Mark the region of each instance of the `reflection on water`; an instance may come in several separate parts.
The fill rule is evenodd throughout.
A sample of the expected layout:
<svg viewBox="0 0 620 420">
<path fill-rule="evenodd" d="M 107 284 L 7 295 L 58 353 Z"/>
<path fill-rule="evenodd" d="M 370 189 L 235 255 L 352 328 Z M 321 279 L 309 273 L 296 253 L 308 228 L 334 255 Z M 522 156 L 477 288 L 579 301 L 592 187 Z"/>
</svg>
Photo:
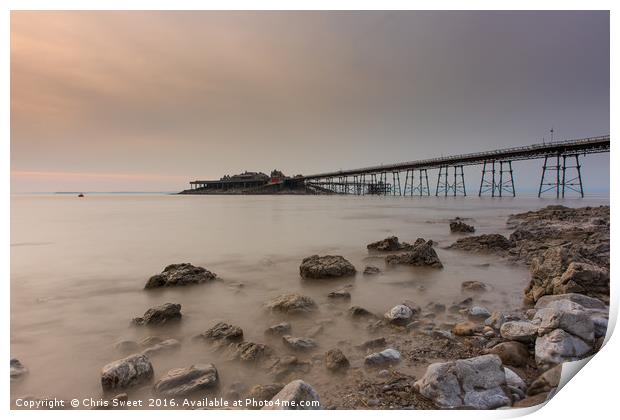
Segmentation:
<svg viewBox="0 0 620 420">
<path fill-rule="evenodd" d="M 294 335 L 303 335 L 322 320 L 331 319 L 317 338 L 320 353 L 345 342 L 357 344 L 372 336 L 343 315 L 349 305 L 358 305 L 380 314 L 407 298 L 424 307 L 430 301 L 448 304 L 463 298 L 460 287 L 464 280 L 481 280 L 493 288 L 477 301 L 492 310 L 519 306 L 528 277 L 525 268 L 506 265 L 489 256 L 475 256 L 441 249 L 459 237 L 450 234 L 447 221 L 456 216 L 471 218 L 479 233 L 509 233 L 504 224 L 509 214 L 538 208 L 553 202 L 535 199 L 421 198 L 275 196 L 239 196 L 97 195 L 78 199 L 73 196 L 13 196 L 11 214 L 11 355 L 20 359 L 30 370 L 29 376 L 12 384 L 12 398 L 25 395 L 81 398 L 102 396 L 98 370 L 107 363 L 123 356 L 113 345 L 122 340 L 136 340 L 152 334 L 182 340 L 180 351 L 153 357 L 156 377 L 173 368 L 212 362 L 219 368 L 223 389 L 237 380 L 249 385 L 272 382 L 261 370 L 242 368 L 190 338 L 222 320 L 242 327 L 247 340 L 271 344 L 280 355 L 288 352 L 279 342 L 266 339 L 262 331 L 285 318 L 264 311 L 263 302 L 283 292 L 299 292 L 315 299 L 321 310 L 311 318 L 291 320 Z M 362 276 L 364 265 L 371 264 L 384 268 L 383 259 L 366 253 L 365 245 L 393 234 L 410 243 L 419 237 L 435 240 L 444 270 L 402 267 L 390 268 L 378 276 Z M 205 267 L 221 276 L 221 281 L 197 286 L 146 291 L 142 288 L 148 276 L 160 272 L 168 263 L 188 262 Z M 303 257 L 315 254 L 341 254 L 351 261 L 359 271 L 355 278 L 327 281 L 302 281 L 297 270 Z M 157 329 L 130 327 L 130 320 L 152 306 L 167 302 L 182 303 L 183 321 L 176 325 Z M 351 283 L 351 302 L 329 302 L 327 292 Z M 608 198 L 567 201 L 562 204 L 576 206 L 608 204 Z M 137 393 L 150 393 L 148 386 Z"/>
</svg>

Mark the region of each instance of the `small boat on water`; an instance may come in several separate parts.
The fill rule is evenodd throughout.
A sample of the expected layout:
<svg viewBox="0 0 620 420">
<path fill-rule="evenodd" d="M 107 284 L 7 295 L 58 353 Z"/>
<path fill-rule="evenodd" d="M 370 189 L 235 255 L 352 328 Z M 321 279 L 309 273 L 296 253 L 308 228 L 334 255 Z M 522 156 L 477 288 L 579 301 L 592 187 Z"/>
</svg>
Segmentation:
<svg viewBox="0 0 620 420">
<path fill-rule="evenodd" d="M 84 195 L 85 194 L 82 193 L 78 194 L 78 197 L 84 197 Z"/>
</svg>

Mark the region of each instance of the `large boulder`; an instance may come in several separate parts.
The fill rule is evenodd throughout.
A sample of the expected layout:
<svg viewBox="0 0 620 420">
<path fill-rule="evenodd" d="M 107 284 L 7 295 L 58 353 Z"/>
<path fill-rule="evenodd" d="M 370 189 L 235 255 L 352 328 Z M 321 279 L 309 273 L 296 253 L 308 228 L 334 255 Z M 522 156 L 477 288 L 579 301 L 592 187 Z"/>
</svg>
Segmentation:
<svg viewBox="0 0 620 420">
<path fill-rule="evenodd" d="M 458 409 L 466 408 L 479 409 L 493 409 L 509 405 L 511 401 L 504 388 L 506 384 L 506 377 L 501 360 L 497 355 L 490 354 L 472 358 L 441 363 L 433 363 L 428 367 L 424 376 L 413 385 L 423 396 L 432 400 L 441 408 Z"/>
<path fill-rule="evenodd" d="M 386 263 L 391 264 L 401 264 L 417 266 L 423 266 L 437 268 L 444 268 L 436 252 L 433 248 L 433 240 L 426 241 L 419 237 L 408 252 L 396 255 L 390 255 L 386 256 Z"/>
<path fill-rule="evenodd" d="M 148 357 L 142 354 L 136 354 L 110 363 L 104 366 L 101 370 L 101 382 L 103 390 L 107 391 L 126 388 L 147 382 L 152 379 L 154 374 L 152 365 Z"/>
<path fill-rule="evenodd" d="M 553 294 L 578 293 L 586 294 L 593 297 L 609 300 L 610 284 L 610 277 L 608 269 L 595 266 L 591 264 L 576 262 L 571 262 L 566 270 L 560 277 L 553 278 Z"/>
<path fill-rule="evenodd" d="M 512 253 L 519 259 L 528 263 L 549 250 L 556 248 L 566 248 L 573 262 L 590 262 L 598 266 L 609 268 L 610 255 L 609 240 L 609 206 L 574 208 L 554 205 L 535 211 L 523 213 L 511 216 L 508 221 L 508 226 L 515 229 L 510 238 L 515 244 Z"/>
<path fill-rule="evenodd" d="M 562 329 L 556 329 L 549 333 L 536 339 L 535 348 L 535 354 L 536 362 L 541 366 L 550 366 L 568 361 L 573 361 L 581 359 L 587 356 L 592 350 L 592 346 L 578 337 L 571 334 Z"/>
<path fill-rule="evenodd" d="M 549 307 L 538 310 L 533 319 L 534 322 L 538 324 L 538 334 L 541 336 L 551 332 L 559 328 L 567 332 L 580 338 L 586 342 L 593 343 L 595 336 L 595 331 L 594 324 L 589 314 L 582 310 L 580 305 L 568 301 L 564 301 L 578 307 L 567 310 L 557 306 L 563 301 L 555 301 L 556 307 Z"/>
<path fill-rule="evenodd" d="M 219 385 L 219 379 L 217 370 L 213 364 L 201 364 L 197 365 L 193 365 L 187 368 L 172 369 L 165 375 L 155 383 L 154 389 L 156 393 L 166 396 L 173 397 L 189 395 L 199 392 L 211 391 L 217 389 Z"/>
<path fill-rule="evenodd" d="M 199 335 L 199 337 L 205 340 L 210 342 L 221 343 L 232 343 L 241 342 L 243 339 L 243 331 L 240 327 L 236 326 L 223 322 L 219 322 L 215 324 L 215 325 Z"/>
<path fill-rule="evenodd" d="M 373 251 L 393 251 L 408 250 L 414 247 L 410 244 L 406 243 L 400 243 L 398 237 L 394 236 L 390 236 L 380 241 L 374 242 L 367 245 L 367 249 Z"/>
<path fill-rule="evenodd" d="M 159 326 L 170 323 L 170 322 L 179 321 L 182 317 L 180 304 L 166 303 L 165 304 L 148 309 L 142 317 L 133 318 L 133 324 L 140 325 Z"/>
<path fill-rule="evenodd" d="M 595 309 L 606 310 L 607 308 L 604 302 L 600 300 L 583 294 L 575 293 L 568 293 L 566 294 L 550 295 L 546 295 L 539 298 L 536 303 L 535 308 L 538 309 L 544 308 L 549 306 L 552 302 L 562 300 L 567 300 L 578 304 L 587 309 Z"/>
<path fill-rule="evenodd" d="M 314 255 L 303 259 L 302 263 L 300 266 L 300 273 L 301 277 L 309 279 L 337 278 L 347 276 L 353 276 L 356 272 L 355 267 L 347 260 L 341 256 L 334 256 L 330 255 L 322 256 Z"/>
<path fill-rule="evenodd" d="M 159 274 L 150 277 L 145 286 L 145 289 L 162 287 L 183 286 L 193 284 L 198 284 L 210 281 L 216 279 L 217 275 L 202 267 L 195 266 L 187 263 L 169 265 Z"/>
<path fill-rule="evenodd" d="M 535 302 L 545 295 L 554 295 L 575 293 L 582 294 L 607 302 L 609 301 L 609 284 L 610 278 L 608 268 L 598 266 L 585 262 L 583 257 L 575 250 L 566 246 L 560 246 L 551 248 L 533 259 L 530 268 L 531 279 L 530 284 L 526 290 L 526 297 Z"/>
<path fill-rule="evenodd" d="M 284 294 L 278 296 L 271 300 L 266 305 L 267 308 L 275 312 L 279 312 L 289 314 L 302 314 L 311 312 L 316 310 L 317 306 L 314 300 L 310 297 L 297 294 Z"/>
<path fill-rule="evenodd" d="M 264 409 L 298 410 L 317 409 L 321 408 L 319 395 L 312 386 L 301 380 L 294 380 L 286 385 L 286 386 L 271 399 L 272 404 L 265 405 Z"/>
</svg>

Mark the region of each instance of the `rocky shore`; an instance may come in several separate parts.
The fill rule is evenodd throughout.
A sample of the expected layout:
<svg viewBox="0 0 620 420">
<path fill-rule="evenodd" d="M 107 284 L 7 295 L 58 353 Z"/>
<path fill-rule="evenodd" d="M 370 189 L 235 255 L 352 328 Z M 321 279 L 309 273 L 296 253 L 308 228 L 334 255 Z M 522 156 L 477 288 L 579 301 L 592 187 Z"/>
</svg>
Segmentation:
<svg viewBox="0 0 620 420">
<path fill-rule="evenodd" d="M 562 363 L 589 357 L 601 348 L 607 330 L 609 295 L 609 207 L 571 209 L 563 206 L 549 206 L 544 209 L 510 216 L 507 223 L 512 235 L 488 234 L 475 236 L 475 221 L 455 219 L 445 228 L 461 237 L 448 247 L 453 252 L 490 254 L 507 263 L 529 265 L 531 280 L 523 295 L 523 305 L 499 311 L 487 310 L 484 297 L 490 288 L 480 280 L 465 281 L 459 286 L 466 295 L 452 303 L 403 300 L 379 313 L 348 303 L 355 289 L 341 281 L 355 281 L 357 275 L 372 278 L 393 267 L 408 269 L 419 266 L 433 273 L 446 268 L 431 238 L 402 243 L 394 235 L 365 246 L 374 259 L 383 259 L 385 269 L 377 266 L 356 267 L 341 255 L 313 255 L 299 260 L 299 282 L 332 282 L 335 287 L 325 297 L 343 308 L 341 314 L 373 338 L 356 341 L 342 340 L 326 349 L 322 344 L 324 331 L 333 320 L 317 318 L 321 305 L 309 296 L 284 290 L 264 303 L 263 311 L 278 317 L 279 322 L 266 326 L 262 342 L 244 334 L 244 326 L 222 320 L 195 332 L 192 340 L 180 341 L 155 332 L 184 323 L 183 302 L 164 302 L 150 308 L 142 308 L 125 328 L 145 330 L 145 337 L 139 341 L 121 341 L 114 346 L 126 356 L 105 364 L 100 373 L 101 397 L 109 401 L 128 400 L 138 391 L 157 397 L 201 399 L 207 396 L 232 402 L 230 408 L 299 409 L 490 409 L 538 405 L 552 396 L 559 385 Z M 229 362 L 258 373 L 261 382 L 235 382 L 225 385 L 217 365 L 200 360 L 165 371 L 158 366 L 159 356 L 174 360 L 174 352 L 184 346 L 203 346 L 205 353 L 223 355 Z M 142 293 L 157 293 L 156 289 L 176 287 L 201 288 L 221 277 L 205 268 L 184 263 L 168 265 L 162 272 L 147 279 Z M 12 357 L 11 381 L 38 373 Z M 315 326 L 309 329 L 298 329 L 299 320 L 312 320 Z M 232 406 L 234 400 L 254 401 L 253 405 Z"/>
</svg>

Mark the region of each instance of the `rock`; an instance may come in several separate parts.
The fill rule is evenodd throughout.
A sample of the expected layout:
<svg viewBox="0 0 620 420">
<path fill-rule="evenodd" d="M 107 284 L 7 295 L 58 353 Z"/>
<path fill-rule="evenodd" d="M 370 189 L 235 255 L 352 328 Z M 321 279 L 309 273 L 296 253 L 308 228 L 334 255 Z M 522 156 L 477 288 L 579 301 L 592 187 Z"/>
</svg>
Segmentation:
<svg viewBox="0 0 620 420">
<path fill-rule="evenodd" d="M 412 248 L 413 246 L 407 243 L 400 243 L 398 237 L 394 236 L 389 237 L 380 241 L 372 243 L 367 245 L 367 250 L 378 251 L 392 251 L 407 250 Z"/>
<path fill-rule="evenodd" d="M 365 357 L 364 361 L 365 365 L 370 366 L 380 366 L 391 365 L 396 364 L 400 362 L 401 355 L 396 349 L 389 348 L 377 353 L 373 353 Z"/>
<path fill-rule="evenodd" d="M 542 393 L 546 393 L 559 386 L 560 378 L 561 380 L 562 365 L 560 364 L 546 371 L 533 381 L 527 390 L 527 395 L 536 395 Z"/>
<path fill-rule="evenodd" d="M 349 308 L 348 313 L 351 317 L 356 318 L 375 318 L 376 316 L 367 310 L 361 307 L 357 306 L 353 306 Z"/>
<path fill-rule="evenodd" d="M 491 327 L 496 330 L 500 330 L 502 325 L 505 321 L 505 317 L 504 316 L 501 312 L 496 311 L 491 314 L 491 316 L 486 319 L 485 318 L 484 324 Z"/>
<path fill-rule="evenodd" d="M 608 243 L 609 235 L 609 206 L 574 208 L 553 205 L 539 210 L 511 216 L 508 221 L 508 225 L 516 230 L 511 236 L 516 242 L 526 242 L 530 240 L 536 240 L 547 249 L 554 240 L 564 242 L 570 240 L 576 244 L 585 247 L 585 256 L 589 257 L 588 252 L 592 250 L 586 245 L 592 245 L 592 239 L 596 239 L 595 244 L 603 244 Z M 597 263 L 607 260 L 609 256 L 608 252 L 598 256 Z"/>
<path fill-rule="evenodd" d="M 214 390 L 219 387 L 219 379 L 217 369 L 213 364 L 199 364 L 184 368 L 172 369 L 157 382 L 154 387 L 155 392 L 162 395 L 173 397 L 190 395 L 198 392 L 202 393 Z"/>
<path fill-rule="evenodd" d="M 218 322 L 212 327 L 203 333 L 199 335 L 199 337 L 208 341 L 213 342 L 225 343 L 234 342 L 239 342 L 243 340 L 243 331 L 240 327 L 231 325 L 224 322 Z"/>
<path fill-rule="evenodd" d="M 273 311 L 289 314 L 305 314 L 316 310 L 317 306 L 314 300 L 309 297 L 297 294 L 284 294 L 278 296 L 267 303 L 267 307 Z"/>
<path fill-rule="evenodd" d="M 493 409 L 509 405 L 511 400 L 504 390 L 506 383 L 506 376 L 500 358 L 496 355 L 484 355 L 473 358 L 432 364 L 428 367 L 424 376 L 413 385 L 425 397 L 430 399 L 441 408 L 457 409 L 461 408 L 484 409 Z"/>
<path fill-rule="evenodd" d="M 444 268 L 436 252 L 433 248 L 433 244 L 432 240 L 426 241 L 423 239 L 419 238 L 408 252 L 396 255 L 388 255 L 386 258 L 386 263 L 391 264 L 403 264 L 417 266 L 424 266 L 436 268 Z"/>
<path fill-rule="evenodd" d="M 288 334 L 291 332 L 291 326 L 292 325 L 287 322 L 281 322 L 283 323 L 276 324 L 272 326 L 271 326 L 265 330 L 265 335 L 274 336 L 280 336 Z"/>
<path fill-rule="evenodd" d="M 459 220 L 455 220 L 450 222 L 450 231 L 453 233 L 471 233 L 475 232 L 475 228 L 474 227 L 463 222 Z"/>
<path fill-rule="evenodd" d="M 526 297 L 535 303 L 541 296 L 553 294 L 553 280 L 562 276 L 570 261 L 571 257 L 569 251 L 566 247 L 553 247 L 533 259 L 530 266 L 530 283 L 526 291 Z"/>
<path fill-rule="evenodd" d="M 523 408 L 536 406 L 542 404 L 550 398 L 549 393 L 542 393 L 534 396 L 527 397 L 524 399 L 515 402 L 512 407 L 515 408 Z"/>
<path fill-rule="evenodd" d="M 594 330 L 595 338 L 599 338 L 607 336 L 606 335 L 607 330 L 608 326 L 608 319 L 600 316 L 596 316 L 591 318 L 592 321 L 594 326 Z"/>
<path fill-rule="evenodd" d="M 485 350 L 487 354 L 495 354 L 499 356 L 503 364 L 518 367 L 524 367 L 528 365 L 530 360 L 530 354 L 527 346 L 521 342 L 513 341 L 509 341 L 505 342 L 502 342 L 489 349 Z"/>
<path fill-rule="evenodd" d="M 569 310 L 556 309 L 552 306 L 538 310 L 532 321 L 538 324 L 538 334 L 542 336 L 550 332 L 559 328 L 564 330 L 569 333 L 576 336 L 589 343 L 593 342 L 595 337 L 594 324 L 590 317 L 585 311 L 577 309 Z M 564 302 L 582 307 L 569 301 L 555 301 L 556 305 Z"/>
<path fill-rule="evenodd" d="M 466 237 L 459 239 L 447 248 L 456 249 L 473 252 L 478 252 L 489 253 L 487 252 L 503 253 L 512 247 L 513 243 L 509 239 L 502 235 L 498 234 L 485 234 L 483 235 Z"/>
<path fill-rule="evenodd" d="M 332 371 L 336 371 L 348 368 L 350 364 L 346 357 L 340 349 L 334 348 L 336 349 L 330 349 L 325 355 L 325 364 L 327 369 Z"/>
<path fill-rule="evenodd" d="M 247 398 L 256 400 L 257 401 L 268 401 L 272 399 L 285 385 L 281 383 L 272 383 L 274 384 L 257 385 L 253 386 L 248 393 Z"/>
<path fill-rule="evenodd" d="M 120 352 L 123 353 L 134 353 L 138 351 L 140 347 L 135 341 L 129 340 L 123 340 L 114 344 L 114 348 Z"/>
<path fill-rule="evenodd" d="M 513 401 L 518 401 L 524 399 L 525 395 L 526 385 L 522 378 L 509 368 L 505 367 L 504 369 L 505 373 L 506 385 L 512 396 Z"/>
<path fill-rule="evenodd" d="M 482 292 L 487 290 L 487 285 L 484 283 L 479 281 L 473 280 L 469 281 L 466 281 L 462 282 L 461 287 L 462 290 L 470 291 L 475 292 Z"/>
<path fill-rule="evenodd" d="M 589 264 L 578 262 L 571 262 L 565 272 L 558 278 L 553 278 L 553 294 L 578 293 L 585 294 L 597 298 L 609 299 L 610 285 L 610 281 L 609 270 Z"/>
<path fill-rule="evenodd" d="M 150 357 L 157 354 L 174 350 L 176 350 L 182 345 L 179 341 L 175 339 L 168 339 L 159 343 L 147 348 L 142 353 Z"/>
<path fill-rule="evenodd" d="M 472 320 L 482 321 L 485 320 L 491 316 L 491 314 L 486 308 L 478 306 L 473 306 L 475 307 L 470 308 L 468 312 L 468 318 Z"/>
<path fill-rule="evenodd" d="M 310 279 L 335 278 L 354 275 L 356 271 L 354 267 L 351 263 L 341 256 L 330 256 L 332 255 L 323 256 L 313 255 L 313 256 L 305 258 L 300 266 L 300 275 L 304 278 Z"/>
<path fill-rule="evenodd" d="M 150 278 L 145 285 L 145 289 L 162 287 L 183 286 L 193 284 L 198 284 L 210 281 L 216 279 L 217 275 L 202 267 L 194 266 L 188 263 L 182 263 L 180 264 L 174 264 L 166 266 L 161 274 L 155 275 Z"/>
<path fill-rule="evenodd" d="M 275 361 L 275 362 L 270 368 L 269 373 L 273 376 L 276 381 L 280 381 L 284 379 L 292 374 L 307 373 L 310 369 L 310 365 L 308 362 L 300 361 L 297 357 L 293 356 L 283 356 Z"/>
<path fill-rule="evenodd" d="M 464 309 L 468 309 L 472 304 L 474 300 L 470 297 L 467 298 L 459 302 L 453 303 L 448 309 L 449 312 L 453 313 L 457 313 Z"/>
<path fill-rule="evenodd" d="M 293 350 L 298 351 L 308 351 L 314 349 L 318 346 L 316 342 L 310 338 L 302 337 L 295 337 L 288 335 L 282 336 L 282 340 L 286 346 Z"/>
<path fill-rule="evenodd" d="M 251 342 L 242 342 L 234 345 L 234 349 L 232 358 L 235 360 L 239 360 L 243 362 L 250 362 L 255 363 L 259 362 L 263 360 L 273 352 L 269 347 L 264 344 L 257 343 Z"/>
<path fill-rule="evenodd" d="M 10 361 L 10 378 L 13 379 L 20 377 L 28 373 L 28 370 L 19 360 L 15 358 L 11 358 Z"/>
<path fill-rule="evenodd" d="M 288 384 L 270 400 L 275 404 L 265 406 L 264 409 L 304 410 L 309 409 L 320 409 L 320 399 L 318 393 L 308 384 L 301 380 L 294 380 Z"/>
<path fill-rule="evenodd" d="M 574 293 L 568 293 L 566 294 L 550 295 L 546 295 L 539 298 L 536 303 L 535 308 L 539 309 L 547 307 L 552 302 L 560 300 L 567 300 L 576 303 L 580 305 L 584 308 L 591 309 L 599 309 L 606 310 L 607 308 L 604 302 L 598 299 L 587 296 L 582 294 Z"/>
<path fill-rule="evenodd" d="M 450 340 L 454 338 L 452 333 L 448 331 L 442 330 L 432 330 L 430 333 L 431 337 L 441 339 L 448 339 Z"/>
<path fill-rule="evenodd" d="M 380 273 L 381 271 L 378 267 L 370 265 L 364 268 L 363 274 L 366 275 L 375 275 Z"/>
<path fill-rule="evenodd" d="M 538 326 L 528 321 L 509 321 L 502 324 L 500 329 L 500 333 L 502 337 L 508 340 L 513 340 L 527 343 L 534 341 L 537 335 L 538 331 Z"/>
<path fill-rule="evenodd" d="M 152 379 L 154 374 L 152 365 L 148 357 L 142 354 L 136 354 L 110 363 L 104 366 L 101 371 L 101 382 L 103 390 L 107 391 L 126 388 L 147 382 Z"/>
<path fill-rule="evenodd" d="M 411 300 L 406 299 L 404 300 L 403 300 L 401 304 L 409 308 L 412 312 L 412 316 L 414 317 L 420 315 L 422 310 L 421 307 Z"/>
<path fill-rule="evenodd" d="M 455 324 L 452 330 L 453 333 L 458 336 L 471 336 L 483 329 L 480 326 L 472 322 L 468 321 Z"/>
<path fill-rule="evenodd" d="M 609 272 L 608 268 L 599 267 L 582 261 L 582 257 L 567 247 L 555 247 L 546 251 L 540 256 L 534 258 L 530 267 L 531 281 L 525 294 L 528 298 L 535 302 L 544 295 L 575 294 L 583 294 L 605 302 L 609 302 Z M 591 305 L 595 301 L 589 301 Z M 585 298 L 580 299 L 585 302 Z"/>
<path fill-rule="evenodd" d="M 389 322 L 398 325 L 405 325 L 411 320 L 413 316 L 413 312 L 408 306 L 404 305 L 397 305 L 387 312 L 384 316 Z"/>
<path fill-rule="evenodd" d="M 593 349 L 590 345 L 579 338 L 561 329 L 556 329 L 542 337 L 536 338 L 535 349 L 535 354 L 536 362 L 541 366 L 553 365 L 565 362 L 578 360 L 586 356 Z"/>
<path fill-rule="evenodd" d="M 159 326 L 180 320 L 182 316 L 181 311 L 181 304 L 165 303 L 165 304 L 155 307 L 149 309 L 144 313 L 143 317 L 138 317 L 133 319 L 133 324 L 140 325 Z"/>
<path fill-rule="evenodd" d="M 376 348 L 383 347 L 386 345 L 386 341 L 384 337 L 378 337 L 380 338 L 376 338 L 368 340 L 361 344 L 357 346 L 356 347 L 362 350 L 367 350 Z"/>
<path fill-rule="evenodd" d="M 160 343 L 166 340 L 167 339 L 157 336 L 148 336 L 141 339 L 138 344 L 143 347 L 150 347 Z"/>
<path fill-rule="evenodd" d="M 513 387 L 525 392 L 527 386 L 523 379 L 512 370 L 508 368 L 504 367 L 505 376 L 506 380 L 506 386 Z"/>
<path fill-rule="evenodd" d="M 338 289 L 340 290 L 333 291 L 328 294 L 328 297 L 332 299 L 350 300 L 351 298 L 351 294 L 345 289 Z"/>
</svg>

